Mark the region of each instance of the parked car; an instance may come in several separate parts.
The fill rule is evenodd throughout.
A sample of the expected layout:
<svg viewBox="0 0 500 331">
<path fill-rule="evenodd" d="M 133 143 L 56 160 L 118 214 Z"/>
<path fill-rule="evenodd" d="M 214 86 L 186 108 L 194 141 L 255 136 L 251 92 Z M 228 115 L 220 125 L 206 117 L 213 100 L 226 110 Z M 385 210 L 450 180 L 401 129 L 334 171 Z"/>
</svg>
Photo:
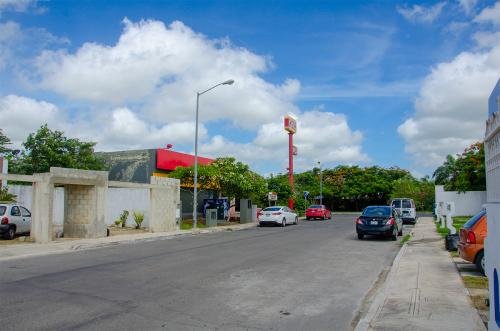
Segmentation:
<svg viewBox="0 0 500 331">
<path fill-rule="evenodd" d="M 3 202 L 0 206 L 0 234 L 6 239 L 12 240 L 16 234 L 29 233 L 31 229 L 31 215 L 30 211 L 26 208 L 20 205 L 16 204 L 3 204 Z"/>
<path fill-rule="evenodd" d="M 403 223 L 399 212 L 391 206 L 368 206 L 363 211 L 361 215 L 356 220 L 356 231 L 359 240 L 363 239 L 365 235 L 376 235 L 389 236 L 393 240 L 397 240 L 397 236 L 401 236 L 403 232 Z"/>
<path fill-rule="evenodd" d="M 487 235 L 487 218 L 486 211 L 484 209 L 468 220 L 459 231 L 459 236 L 458 251 L 461 258 L 467 261 L 474 263 L 480 271 L 484 274 L 485 272 L 484 245 L 484 241 Z"/>
<path fill-rule="evenodd" d="M 413 199 L 407 198 L 396 198 L 392 200 L 390 205 L 394 208 L 397 209 L 402 217 L 403 223 L 408 223 L 415 224 L 417 220 L 416 209 L 415 204 Z"/>
<path fill-rule="evenodd" d="M 307 208 L 305 215 L 306 213 L 306 218 L 307 220 L 314 219 L 321 219 L 326 220 L 331 218 L 331 211 L 323 205 L 312 205 Z"/>
<path fill-rule="evenodd" d="M 298 224 L 298 217 L 296 213 L 287 206 L 271 206 L 273 207 L 268 207 L 264 209 L 258 214 L 258 219 L 260 227 L 267 224 L 279 225 L 284 227 L 288 224 Z"/>
</svg>

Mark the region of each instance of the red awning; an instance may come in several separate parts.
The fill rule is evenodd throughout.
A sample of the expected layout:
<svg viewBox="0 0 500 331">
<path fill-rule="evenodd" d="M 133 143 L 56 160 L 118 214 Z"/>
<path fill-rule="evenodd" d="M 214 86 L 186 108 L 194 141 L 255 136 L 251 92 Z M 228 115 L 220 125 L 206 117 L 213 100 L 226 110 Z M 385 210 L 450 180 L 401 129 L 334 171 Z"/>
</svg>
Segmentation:
<svg viewBox="0 0 500 331">
<path fill-rule="evenodd" d="M 162 170 L 175 170 L 176 167 L 188 167 L 194 165 L 194 155 L 182 153 L 164 149 L 156 149 L 156 168 Z M 211 164 L 215 160 L 207 158 L 198 156 L 198 165 L 207 165 Z"/>
</svg>

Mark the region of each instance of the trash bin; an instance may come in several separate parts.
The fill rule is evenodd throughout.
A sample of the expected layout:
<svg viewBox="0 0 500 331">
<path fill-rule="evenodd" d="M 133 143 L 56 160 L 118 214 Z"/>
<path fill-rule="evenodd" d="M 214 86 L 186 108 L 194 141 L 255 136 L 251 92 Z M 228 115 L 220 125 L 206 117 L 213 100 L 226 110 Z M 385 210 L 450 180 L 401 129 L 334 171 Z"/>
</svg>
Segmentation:
<svg viewBox="0 0 500 331">
<path fill-rule="evenodd" d="M 448 251 L 457 251 L 458 247 L 459 235 L 457 234 L 450 234 L 445 236 L 445 246 Z"/>
</svg>

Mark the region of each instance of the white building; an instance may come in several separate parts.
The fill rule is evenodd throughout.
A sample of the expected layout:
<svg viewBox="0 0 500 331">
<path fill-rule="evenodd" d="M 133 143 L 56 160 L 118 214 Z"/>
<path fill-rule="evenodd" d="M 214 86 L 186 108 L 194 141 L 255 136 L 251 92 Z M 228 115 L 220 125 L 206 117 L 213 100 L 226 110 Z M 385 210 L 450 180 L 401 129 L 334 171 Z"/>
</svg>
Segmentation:
<svg viewBox="0 0 500 331">
<path fill-rule="evenodd" d="M 489 117 L 486 124 L 485 143 L 486 178 L 487 184 L 487 211 L 488 233 L 485 250 L 487 276 L 489 280 L 490 300 L 490 318 L 488 328 L 490 330 L 500 330 L 500 292 L 499 288 L 500 276 L 500 79 L 492 92 L 489 99 Z"/>
</svg>

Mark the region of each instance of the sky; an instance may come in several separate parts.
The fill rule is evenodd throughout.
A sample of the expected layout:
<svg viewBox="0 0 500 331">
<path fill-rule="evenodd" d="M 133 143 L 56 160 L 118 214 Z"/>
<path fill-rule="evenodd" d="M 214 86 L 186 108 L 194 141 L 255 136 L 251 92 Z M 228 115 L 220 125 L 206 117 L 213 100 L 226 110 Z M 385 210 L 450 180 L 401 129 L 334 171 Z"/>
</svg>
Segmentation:
<svg viewBox="0 0 500 331">
<path fill-rule="evenodd" d="M 449 154 L 461 153 L 469 144 L 483 139 L 487 114 L 487 100 L 500 74 L 500 2 L 481 0 L 418 1 L 155 1 L 151 0 L 91 1 L 72 1 L 0 0 L 0 127 L 18 149 L 28 135 L 46 122 L 50 128 L 64 131 L 66 136 L 96 142 L 96 151 L 109 151 L 164 147 L 170 143 L 176 151 L 194 153 L 196 93 L 233 78 L 234 85 L 222 85 L 200 96 L 199 155 L 210 157 L 233 156 L 263 175 L 286 173 L 288 134 L 283 129 L 283 117 L 292 114 L 297 120 L 295 171 L 311 170 L 320 161 L 323 169 L 340 165 L 396 167 L 407 169 L 416 177 L 430 176 Z"/>
</svg>

